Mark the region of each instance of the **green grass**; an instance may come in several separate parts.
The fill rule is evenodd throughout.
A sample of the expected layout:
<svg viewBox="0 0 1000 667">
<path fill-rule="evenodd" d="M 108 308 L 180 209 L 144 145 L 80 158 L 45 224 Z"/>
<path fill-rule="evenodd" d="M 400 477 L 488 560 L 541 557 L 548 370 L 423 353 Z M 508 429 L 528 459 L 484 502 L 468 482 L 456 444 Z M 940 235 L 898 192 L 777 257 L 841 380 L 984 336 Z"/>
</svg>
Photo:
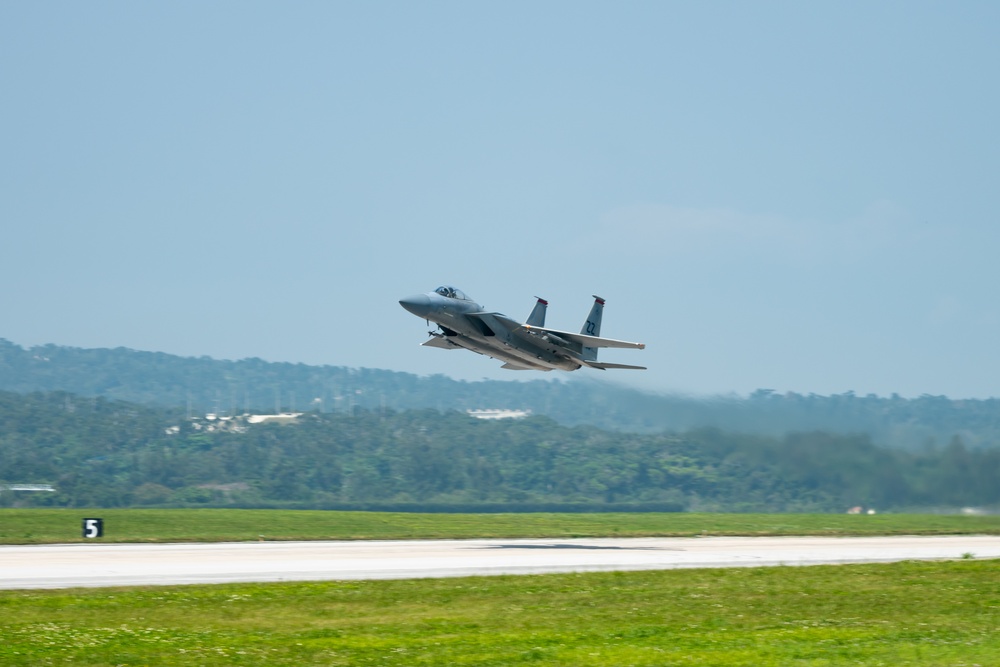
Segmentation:
<svg viewBox="0 0 1000 667">
<path fill-rule="evenodd" d="M 267 584 L 0 592 L 0 665 L 62 665 L 555 665 L 799 666 L 866 665 L 1000 665 L 1000 561 L 958 560 L 938 563 L 760 568 L 391 581 Z"/>
<path fill-rule="evenodd" d="M 85 541 L 81 535 L 81 520 L 85 517 L 99 517 L 105 520 L 104 542 L 172 542 L 272 540 L 373 539 L 410 539 L 552 537 L 742 535 L 854 535 L 931 534 L 1000 534 L 1000 516 L 883 515 L 735 514 L 642 513 L 630 514 L 424 514 L 368 512 L 205 509 L 136 510 L 132 509 L 0 509 L 0 544 L 64 543 Z"/>
</svg>

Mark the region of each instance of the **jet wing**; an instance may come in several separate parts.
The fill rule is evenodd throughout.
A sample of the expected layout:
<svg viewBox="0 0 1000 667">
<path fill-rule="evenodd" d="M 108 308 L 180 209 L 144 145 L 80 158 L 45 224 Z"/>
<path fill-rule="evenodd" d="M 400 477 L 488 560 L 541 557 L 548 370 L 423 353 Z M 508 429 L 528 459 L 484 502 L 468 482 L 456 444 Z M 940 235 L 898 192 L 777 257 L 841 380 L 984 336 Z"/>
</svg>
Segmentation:
<svg viewBox="0 0 1000 667">
<path fill-rule="evenodd" d="M 576 344 L 582 347 L 601 348 L 625 348 L 644 349 L 646 344 L 598 337 L 575 333 L 556 330 L 547 328 L 523 325 L 524 330 L 534 333 L 548 333 Z"/>
<path fill-rule="evenodd" d="M 524 370 L 547 371 L 552 370 L 542 366 L 528 365 L 524 365 L 516 364 L 512 362 L 507 362 L 501 366 L 502 369 L 513 370 Z"/>
<path fill-rule="evenodd" d="M 434 347 L 444 349 L 462 349 L 462 347 L 450 341 L 445 336 L 435 336 L 420 345 L 425 346 Z"/>
<path fill-rule="evenodd" d="M 584 364 L 589 367 L 601 370 L 614 369 L 646 370 L 648 367 L 641 366 L 610 363 L 592 361 L 580 360 Z"/>
<path fill-rule="evenodd" d="M 499 330 L 514 331 L 522 327 L 522 324 L 500 313 L 496 312 L 485 313 L 484 311 L 477 313 L 466 313 L 465 316 L 477 321 L 482 325 L 487 326 L 493 336 Z"/>
</svg>

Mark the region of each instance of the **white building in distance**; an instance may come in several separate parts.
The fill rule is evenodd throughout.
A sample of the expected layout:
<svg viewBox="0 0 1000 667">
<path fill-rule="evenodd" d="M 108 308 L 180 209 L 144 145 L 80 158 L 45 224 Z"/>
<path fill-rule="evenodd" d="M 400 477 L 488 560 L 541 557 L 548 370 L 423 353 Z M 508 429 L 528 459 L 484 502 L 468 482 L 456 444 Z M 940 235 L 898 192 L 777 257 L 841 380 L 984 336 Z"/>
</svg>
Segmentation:
<svg viewBox="0 0 1000 667">
<path fill-rule="evenodd" d="M 518 419 L 527 417 L 531 414 L 530 410 L 493 409 L 492 409 L 470 409 L 466 411 L 469 416 L 479 419 Z"/>
</svg>

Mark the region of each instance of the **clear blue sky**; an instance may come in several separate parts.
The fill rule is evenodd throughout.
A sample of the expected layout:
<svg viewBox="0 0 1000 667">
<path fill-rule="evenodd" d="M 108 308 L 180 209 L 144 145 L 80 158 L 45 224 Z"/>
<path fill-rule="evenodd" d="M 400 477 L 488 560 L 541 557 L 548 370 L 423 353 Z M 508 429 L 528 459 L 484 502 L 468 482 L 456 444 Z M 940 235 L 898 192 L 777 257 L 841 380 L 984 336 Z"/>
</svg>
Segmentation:
<svg viewBox="0 0 1000 667">
<path fill-rule="evenodd" d="M 537 294 L 550 300 L 549 325 L 576 330 L 596 293 L 608 299 L 603 335 L 647 342 L 646 351 L 611 350 L 603 359 L 650 366 L 645 373 L 577 371 L 642 387 L 707 394 L 755 390 L 1000 396 L 1000 263 L 999 2 L 573 2 L 272 2 L 11 2 L 0 4 L 0 280 L 0 336 L 20 345 L 122 346 L 177 354 L 381 368 L 466 379 L 551 377 L 500 371 L 498 363 L 470 353 L 421 348 L 427 326 L 398 306 L 398 298 L 446 283 L 458 286 L 489 308 L 525 318 Z"/>
</svg>

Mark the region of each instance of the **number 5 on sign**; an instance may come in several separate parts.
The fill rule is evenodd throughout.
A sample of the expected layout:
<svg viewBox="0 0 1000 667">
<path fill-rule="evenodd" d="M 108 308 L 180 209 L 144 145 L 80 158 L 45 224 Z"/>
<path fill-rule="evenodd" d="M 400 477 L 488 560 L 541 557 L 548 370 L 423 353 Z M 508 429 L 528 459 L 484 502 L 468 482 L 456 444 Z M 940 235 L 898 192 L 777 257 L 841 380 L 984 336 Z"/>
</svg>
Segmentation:
<svg viewBox="0 0 1000 667">
<path fill-rule="evenodd" d="M 98 538 L 103 536 L 103 519 L 97 518 L 84 518 L 82 524 L 82 534 L 83 538 Z"/>
</svg>

